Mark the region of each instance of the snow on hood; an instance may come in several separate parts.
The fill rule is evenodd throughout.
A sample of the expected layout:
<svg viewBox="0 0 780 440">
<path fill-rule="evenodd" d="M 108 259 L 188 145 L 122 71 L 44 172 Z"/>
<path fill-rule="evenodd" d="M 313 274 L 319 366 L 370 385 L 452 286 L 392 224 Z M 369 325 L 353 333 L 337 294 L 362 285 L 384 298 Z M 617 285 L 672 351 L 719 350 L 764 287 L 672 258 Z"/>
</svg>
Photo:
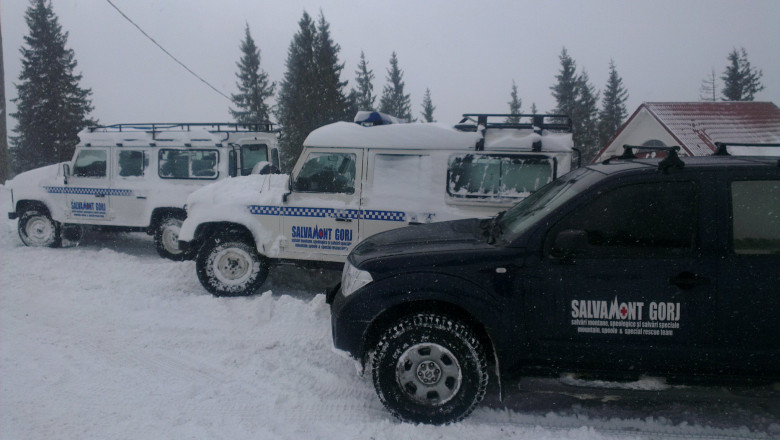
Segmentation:
<svg viewBox="0 0 780 440">
<path fill-rule="evenodd" d="M 289 175 L 281 175 L 273 174 L 261 175 L 256 174 L 246 176 L 224 179 L 200 188 L 188 196 L 187 206 L 205 205 L 210 206 L 209 210 L 221 216 L 228 215 L 223 209 L 245 209 L 247 205 L 258 204 L 265 204 L 278 205 L 282 203 L 282 196 L 287 190 Z"/>
<path fill-rule="evenodd" d="M 41 186 L 44 184 L 51 184 L 50 180 L 58 176 L 62 167 L 62 163 L 58 163 L 38 168 L 23 172 L 17 175 L 11 180 L 7 182 L 7 188 L 22 187 L 32 187 L 36 188 Z"/>
</svg>

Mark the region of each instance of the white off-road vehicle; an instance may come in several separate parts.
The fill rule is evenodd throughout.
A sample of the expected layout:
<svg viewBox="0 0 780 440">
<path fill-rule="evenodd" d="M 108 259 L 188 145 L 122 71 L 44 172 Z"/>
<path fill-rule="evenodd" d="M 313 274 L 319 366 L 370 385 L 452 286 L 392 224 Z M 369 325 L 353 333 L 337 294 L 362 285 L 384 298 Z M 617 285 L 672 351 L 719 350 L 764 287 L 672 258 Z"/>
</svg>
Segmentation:
<svg viewBox="0 0 780 440">
<path fill-rule="evenodd" d="M 24 245 L 58 247 L 65 241 L 77 241 L 85 226 L 126 231 L 144 231 L 155 237 L 156 248 L 161 256 L 173 259 L 182 259 L 186 256 L 178 247 L 178 231 L 187 214 L 184 207 L 187 196 L 198 188 L 226 177 L 273 171 L 279 164 L 278 133 L 273 130 L 271 124 L 246 125 L 227 123 L 178 123 L 174 124 L 122 124 L 86 128 L 78 134 L 80 139 L 72 161 L 39 168 L 22 173 L 9 182 L 13 209 L 8 218 L 18 218 L 18 233 Z"/>
<path fill-rule="evenodd" d="M 214 295 L 244 295 L 254 293 L 264 281 L 272 264 L 287 262 L 315 262 L 341 266 L 352 248 L 367 236 L 411 224 L 496 215 L 572 168 L 573 144 L 569 120 L 559 115 L 519 115 L 519 122 L 506 122 L 508 115 L 468 115 L 456 126 L 434 123 L 395 124 L 393 120 L 374 114 L 358 114 L 357 123 L 339 122 L 314 130 L 305 140 L 302 153 L 290 175 L 254 175 L 215 183 L 193 193 L 187 200 L 187 218 L 179 232 L 180 248 L 197 252 L 197 274 L 204 287 Z"/>
</svg>

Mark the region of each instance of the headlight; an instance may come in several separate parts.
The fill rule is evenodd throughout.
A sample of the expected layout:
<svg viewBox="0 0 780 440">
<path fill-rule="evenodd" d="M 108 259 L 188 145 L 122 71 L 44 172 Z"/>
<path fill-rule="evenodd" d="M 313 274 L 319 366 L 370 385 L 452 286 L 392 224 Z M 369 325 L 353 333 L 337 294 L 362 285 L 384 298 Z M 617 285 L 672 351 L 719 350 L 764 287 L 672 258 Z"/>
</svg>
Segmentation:
<svg viewBox="0 0 780 440">
<path fill-rule="evenodd" d="M 342 294 L 346 297 L 350 295 L 360 288 L 373 281 L 371 276 L 368 272 L 356 268 L 347 261 L 344 266 L 342 274 Z"/>
</svg>

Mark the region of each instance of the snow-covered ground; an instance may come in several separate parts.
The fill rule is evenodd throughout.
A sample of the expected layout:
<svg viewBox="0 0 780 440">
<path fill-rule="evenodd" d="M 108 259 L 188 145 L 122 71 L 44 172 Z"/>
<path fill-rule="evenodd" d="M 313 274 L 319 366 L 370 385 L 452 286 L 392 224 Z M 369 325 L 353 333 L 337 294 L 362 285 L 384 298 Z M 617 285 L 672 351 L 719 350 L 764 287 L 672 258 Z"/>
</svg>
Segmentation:
<svg viewBox="0 0 780 440">
<path fill-rule="evenodd" d="M 285 439 L 535 439 L 780 438 L 780 387 L 728 388 L 671 387 L 656 378 L 621 385 L 579 381 L 573 378 L 524 380 L 507 385 L 507 398 L 500 403 L 494 388 L 483 403 L 465 422 L 443 427 L 406 425 L 393 419 L 376 398 L 370 379 L 357 377 L 353 363 L 332 352 L 328 308 L 321 293 L 339 274 L 289 269 L 276 272 L 265 286 L 267 291 L 248 298 L 214 298 L 199 285 L 192 262 L 171 262 L 158 257 L 149 238 L 143 234 L 88 233 L 79 246 L 60 249 L 25 248 L 18 239 L 15 221 L 7 220 L 8 193 L 0 189 L 0 439 Z"/>
</svg>

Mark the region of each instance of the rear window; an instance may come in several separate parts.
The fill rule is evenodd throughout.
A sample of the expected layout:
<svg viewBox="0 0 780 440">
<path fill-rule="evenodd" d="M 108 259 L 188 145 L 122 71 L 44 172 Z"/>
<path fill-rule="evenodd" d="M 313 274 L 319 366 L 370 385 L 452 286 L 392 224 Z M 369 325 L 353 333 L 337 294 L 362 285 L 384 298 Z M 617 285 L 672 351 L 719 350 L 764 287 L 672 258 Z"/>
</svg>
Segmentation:
<svg viewBox="0 0 780 440">
<path fill-rule="evenodd" d="M 448 173 L 447 191 L 450 196 L 457 198 L 512 198 L 519 199 L 524 198 L 554 179 L 556 170 L 555 158 L 541 156 L 498 156 L 467 154 L 452 157 L 449 162 Z"/>
<path fill-rule="evenodd" d="M 780 254 L 780 180 L 757 180 L 755 181 L 736 181 L 731 183 L 732 215 L 732 243 L 733 251 L 738 254 Z"/>
</svg>

